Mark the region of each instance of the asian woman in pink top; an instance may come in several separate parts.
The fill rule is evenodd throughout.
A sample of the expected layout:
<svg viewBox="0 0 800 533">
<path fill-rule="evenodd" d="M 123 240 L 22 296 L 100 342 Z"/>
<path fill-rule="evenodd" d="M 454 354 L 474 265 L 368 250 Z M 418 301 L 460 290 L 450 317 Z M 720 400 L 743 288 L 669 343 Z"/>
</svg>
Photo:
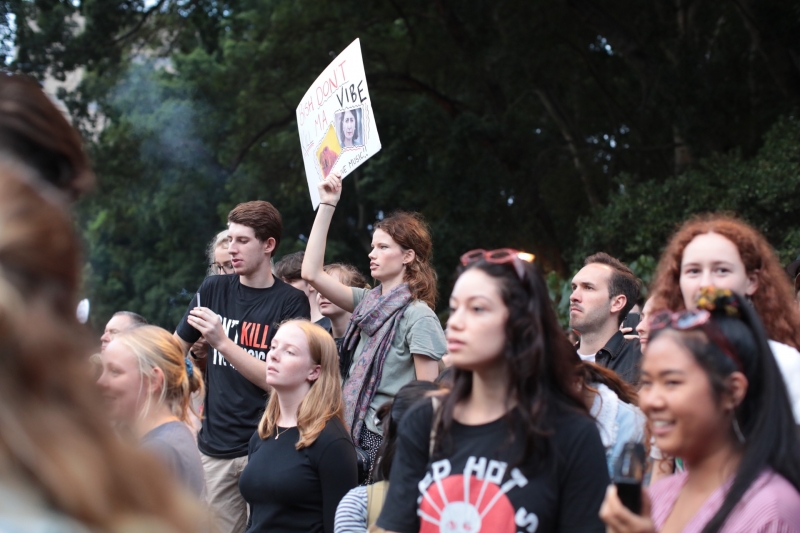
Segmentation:
<svg viewBox="0 0 800 533">
<path fill-rule="evenodd" d="M 650 322 L 650 342 L 642 361 L 640 407 L 647 417 L 657 445 L 663 453 L 684 459 L 687 471 L 659 480 L 643 496 L 642 515 L 633 514 L 622 504 L 613 485 L 609 488 L 600 514 L 612 533 L 678 532 L 691 533 L 800 532 L 800 444 L 786 388 L 759 318 L 747 300 L 729 291 L 708 287 L 701 290 L 694 309 L 673 314 L 668 312 L 655 315 Z"/>
</svg>

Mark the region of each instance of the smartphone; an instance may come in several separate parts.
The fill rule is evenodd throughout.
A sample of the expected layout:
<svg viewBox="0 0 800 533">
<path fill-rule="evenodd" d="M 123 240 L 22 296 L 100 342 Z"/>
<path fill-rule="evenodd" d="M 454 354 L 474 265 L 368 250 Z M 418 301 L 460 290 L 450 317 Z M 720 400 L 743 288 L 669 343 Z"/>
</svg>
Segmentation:
<svg viewBox="0 0 800 533">
<path fill-rule="evenodd" d="M 635 329 L 640 322 L 641 318 L 639 313 L 634 313 L 632 312 L 627 315 L 622 324 L 621 328 L 633 328 L 631 334 L 635 334 Z"/>
<path fill-rule="evenodd" d="M 622 451 L 615 464 L 613 482 L 617 488 L 618 497 L 628 509 L 637 514 L 641 514 L 642 504 L 642 484 L 645 468 L 645 453 L 644 446 L 637 442 L 628 442 L 624 446 Z"/>
</svg>

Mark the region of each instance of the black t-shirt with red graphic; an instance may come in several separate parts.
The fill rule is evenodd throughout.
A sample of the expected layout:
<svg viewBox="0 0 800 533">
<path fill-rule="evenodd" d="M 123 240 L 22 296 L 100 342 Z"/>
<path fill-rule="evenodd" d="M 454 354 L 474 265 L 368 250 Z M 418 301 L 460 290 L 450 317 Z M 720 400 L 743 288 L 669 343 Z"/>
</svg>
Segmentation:
<svg viewBox="0 0 800 533">
<path fill-rule="evenodd" d="M 208 276 L 199 288 L 201 305 L 210 309 L 220 316 L 226 335 L 252 356 L 264 361 L 271 341 L 280 323 L 291 318 L 310 318 L 310 310 L 308 300 L 303 292 L 275 277 L 272 287 L 261 289 L 252 288 L 241 284 L 237 274 Z M 219 458 L 235 458 L 247 455 L 249 442 L 263 413 L 267 398 L 266 392 L 241 375 L 216 349 L 210 347 L 204 376 L 206 388 L 202 427 L 198 435 L 198 448 L 206 455 Z M 182 339 L 192 345 L 200 336 L 200 332 L 187 323 L 188 314 L 197 304 L 196 294 L 176 330 Z"/>
<path fill-rule="evenodd" d="M 389 492 L 377 525 L 387 530 L 405 533 L 429 533 L 438 532 L 468 533 L 602 532 L 606 530 L 598 515 L 609 481 L 604 449 L 594 421 L 587 415 L 563 410 L 550 417 L 552 432 L 546 452 L 535 458 L 519 461 L 524 439 L 521 417 L 514 410 L 511 423 L 505 417 L 491 423 L 475 426 L 467 426 L 454 421 L 449 440 L 445 442 L 446 455 L 429 458 L 429 442 L 433 409 L 429 402 L 424 402 L 407 413 L 399 425 L 397 453 L 392 465 Z M 509 442 L 509 422 L 517 428 L 513 442 Z"/>
</svg>

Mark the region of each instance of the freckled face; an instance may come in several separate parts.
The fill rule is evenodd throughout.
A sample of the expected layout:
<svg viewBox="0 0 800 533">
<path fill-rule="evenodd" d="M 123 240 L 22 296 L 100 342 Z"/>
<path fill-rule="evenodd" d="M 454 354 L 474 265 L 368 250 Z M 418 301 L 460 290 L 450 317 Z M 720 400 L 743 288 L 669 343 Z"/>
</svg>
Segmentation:
<svg viewBox="0 0 800 533">
<path fill-rule="evenodd" d="M 687 309 L 693 309 L 698 295 L 701 288 L 711 286 L 724 289 L 728 289 L 743 295 L 751 295 L 756 292 L 758 285 L 755 275 L 747 273 L 738 249 L 732 241 L 716 233 L 707 233 L 695 237 L 685 248 L 682 256 L 679 286 Z"/>
<path fill-rule="evenodd" d="M 450 299 L 450 316 L 447 323 L 446 338 L 451 365 L 473 371 L 501 361 L 506 339 L 505 327 L 508 317 L 508 310 L 501 296 L 498 283 L 495 279 L 477 268 L 473 268 L 464 272 L 457 280 Z"/>
</svg>

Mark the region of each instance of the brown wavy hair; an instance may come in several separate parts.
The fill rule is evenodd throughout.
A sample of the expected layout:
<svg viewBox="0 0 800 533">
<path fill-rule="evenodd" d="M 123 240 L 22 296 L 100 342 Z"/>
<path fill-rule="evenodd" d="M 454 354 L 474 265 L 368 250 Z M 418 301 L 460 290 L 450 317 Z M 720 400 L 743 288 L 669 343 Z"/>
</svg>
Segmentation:
<svg viewBox="0 0 800 533">
<path fill-rule="evenodd" d="M 425 302 L 431 309 L 435 309 L 437 297 L 437 276 L 432 264 L 433 245 L 428 226 L 420 214 L 401 211 L 398 211 L 376 223 L 374 228 L 384 231 L 405 250 L 412 249 L 415 253 L 415 260 L 406 265 L 404 277 L 414 298 Z"/>
<path fill-rule="evenodd" d="M 298 407 L 297 424 L 300 438 L 295 447 L 299 450 L 312 445 L 331 419 L 337 418 L 344 424 L 343 413 L 344 409 L 337 347 L 331 335 L 323 328 L 305 319 L 294 319 L 284 322 L 280 327 L 294 325 L 300 328 L 306 335 L 312 360 L 321 367 L 318 379 L 312 383 L 311 388 Z M 267 403 L 266 409 L 258 426 L 259 436 L 263 439 L 269 438 L 274 432 L 281 413 L 277 394 L 272 393 Z"/>
<path fill-rule="evenodd" d="M 683 224 L 671 238 L 660 259 L 652 289 L 653 310 L 668 309 L 674 311 L 686 309 L 679 284 L 683 251 L 696 236 L 709 233 L 719 234 L 736 245 L 748 275 L 755 275 L 758 287 L 750 300 L 763 322 L 771 339 L 800 349 L 800 312 L 795 301 L 793 288 L 771 246 L 760 232 L 742 220 L 726 214 L 706 214 L 691 218 Z"/>
<path fill-rule="evenodd" d="M 75 316 L 81 268 L 80 248 L 71 221 L 61 202 L 47 200 L 36 187 L 43 185 L 52 188 L 34 176 L 23 177 L 30 170 L 0 163 L 0 276 L 0 463 L 12 467 L 12 475 L 44 495 L 51 507 L 99 531 L 123 531 L 140 522 L 153 531 L 199 531 L 207 519 L 200 507 L 192 503 L 188 496 L 155 459 L 120 440 L 112 431 L 88 363 L 94 341 Z"/>
</svg>

